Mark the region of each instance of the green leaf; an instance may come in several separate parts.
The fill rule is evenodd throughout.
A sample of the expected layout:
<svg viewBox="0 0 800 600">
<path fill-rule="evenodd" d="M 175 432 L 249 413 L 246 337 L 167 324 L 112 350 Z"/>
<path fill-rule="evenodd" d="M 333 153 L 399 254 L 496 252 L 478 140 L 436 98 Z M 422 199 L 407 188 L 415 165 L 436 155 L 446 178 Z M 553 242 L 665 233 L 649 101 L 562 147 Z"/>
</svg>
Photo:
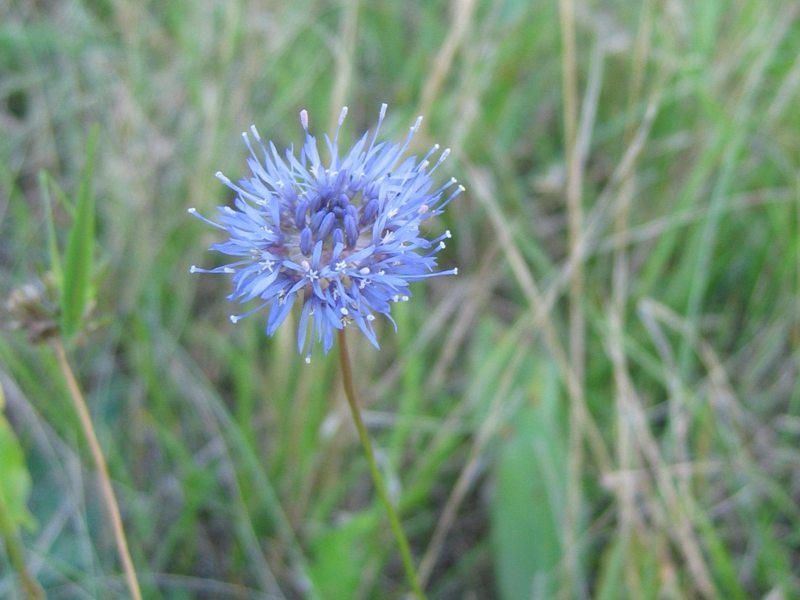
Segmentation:
<svg viewBox="0 0 800 600">
<path fill-rule="evenodd" d="M 2 467 L 0 474 L 0 508 L 7 517 L 15 531 L 21 526 L 32 528 L 36 525 L 32 516 L 28 511 L 26 505 L 31 490 L 31 479 L 26 467 L 22 449 L 3 413 L 4 399 L 2 387 L 0 385 L 0 463 Z"/>
<path fill-rule="evenodd" d="M 351 598 L 355 596 L 364 573 L 365 566 L 375 555 L 374 540 L 380 537 L 376 527 L 377 521 L 374 511 L 366 511 L 321 532 L 313 542 L 315 560 L 311 567 L 312 577 L 325 598 Z"/>
<path fill-rule="evenodd" d="M 38 181 L 40 190 L 44 203 L 47 234 L 48 252 L 50 256 L 50 267 L 56 282 L 58 289 L 62 289 L 63 279 L 63 274 L 60 254 L 58 248 L 57 238 L 53 212 L 53 204 L 51 194 L 51 179 L 45 171 L 40 171 L 38 175 Z"/>
<path fill-rule="evenodd" d="M 558 390 L 552 369 L 538 369 L 532 402 L 523 406 L 509 423 L 509 430 L 502 440 L 493 472 L 494 492 L 490 501 L 491 537 L 499 597 L 508 600 L 523 598 L 548 598 L 554 596 L 558 588 L 559 566 L 562 556 L 560 526 L 565 489 L 566 457 L 562 435 L 563 427 L 558 410 Z"/>
<path fill-rule="evenodd" d="M 90 298 L 90 289 L 95 230 L 95 204 L 92 189 L 93 170 L 98 129 L 94 126 L 90 131 L 87 145 L 86 164 L 77 198 L 74 220 L 68 238 L 64 263 L 63 282 L 61 293 L 61 325 L 62 335 L 67 338 L 72 337 L 80 327 L 85 308 Z"/>
<path fill-rule="evenodd" d="M 624 566 L 625 554 L 623 544 L 621 538 L 615 538 L 604 551 L 597 579 L 595 594 L 596 600 L 613 600 L 625 597 L 625 589 Z"/>
<path fill-rule="evenodd" d="M 723 591 L 725 598 L 744 600 L 748 596 L 740 584 L 740 575 L 734 560 L 730 553 L 730 549 L 719 536 L 707 515 L 701 511 L 697 511 L 696 520 L 698 530 L 701 534 L 708 553 L 714 576 Z"/>
</svg>

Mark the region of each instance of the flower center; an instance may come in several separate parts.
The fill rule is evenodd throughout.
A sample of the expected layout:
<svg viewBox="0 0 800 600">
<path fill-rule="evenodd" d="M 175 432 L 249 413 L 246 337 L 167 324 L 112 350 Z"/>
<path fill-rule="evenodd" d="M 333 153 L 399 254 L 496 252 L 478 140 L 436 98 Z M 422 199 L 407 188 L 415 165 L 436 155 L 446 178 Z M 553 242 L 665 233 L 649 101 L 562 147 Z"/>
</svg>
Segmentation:
<svg viewBox="0 0 800 600">
<path fill-rule="evenodd" d="M 295 224 L 299 232 L 298 247 L 303 256 L 310 257 L 317 242 L 322 241 L 324 251 L 332 251 L 337 244 L 342 244 L 346 250 L 352 250 L 356 248 L 363 230 L 370 227 L 374 223 L 378 210 L 378 198 L 367 198 L 361 189 L 351 190 L 344 186 L 309 193 L 308 197 L 297 201 L 295 216 Z"/>
</svg>

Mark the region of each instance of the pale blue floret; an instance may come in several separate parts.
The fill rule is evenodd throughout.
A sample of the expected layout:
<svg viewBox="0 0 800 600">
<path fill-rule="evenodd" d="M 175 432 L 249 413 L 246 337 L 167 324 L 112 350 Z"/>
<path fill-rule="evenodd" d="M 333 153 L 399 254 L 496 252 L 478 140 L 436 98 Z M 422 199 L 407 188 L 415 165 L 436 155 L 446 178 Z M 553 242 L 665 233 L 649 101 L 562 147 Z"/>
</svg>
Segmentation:
<svg viewBox="0 0 800 600">
<path fill-rule="evenodd" d="M 457 274 L 457 269 L 437 271 L 436 255 L 451 236 L 449 230 L 429 241 L 420 230 L 421 223 L 442 213 L 443 208 L 464 189 L 453 178 L 433 190 L 432 174 L 450 154 L 445 148 L 431 168 L 430 159 L 440 148 L 435 144 L 420 161 L 404 155 L 423 118 L 419 117 L 402 143 L 376 142 L 386 111 L 383 104 L 373 136 L 367 132 L 341 157 L 337 139 L 348 108 L 343 108 L 333 140 L 324 136 L 330 161 L 324 166 L 314 137 L 309 133 L 307 111 L 300 111 L 300 121 L 306 135 L 298 158 L 290 146 L 282 158 L 271 141 L 266 147 L 254 125 L 242 135 L 250 153 L 247 162 L 252 175 L 235 183 L 219 172 L 215 176 L 235 192 L 234 207 L 219 207 L 216 222 L 190 208 L 189 212 L 209 224 L 226 232 L 229 239 L 210 248 L 238 260 L 209 270 L 192 266 L 190 272 L 232 274 L 233 291 L 227 299 L 244 303 L 258 301 L 257 305 L 243 314 L 230 316 L 233 323 L 268 307 L 266 333 L 271 336 L 288 316 L 297 298 L 302 302 L 297 335 L 298 350 L 310 360 L 313 338 L 322 343 L 325 353 L 333 346 L 334 332 L 354 323 L 377 348 L 378 344 L 373 326 L 376 312 L 390 319 L 391 303 L 406 301 L 410 296 L 409 283 L 430 277 Z"/>
</svg>

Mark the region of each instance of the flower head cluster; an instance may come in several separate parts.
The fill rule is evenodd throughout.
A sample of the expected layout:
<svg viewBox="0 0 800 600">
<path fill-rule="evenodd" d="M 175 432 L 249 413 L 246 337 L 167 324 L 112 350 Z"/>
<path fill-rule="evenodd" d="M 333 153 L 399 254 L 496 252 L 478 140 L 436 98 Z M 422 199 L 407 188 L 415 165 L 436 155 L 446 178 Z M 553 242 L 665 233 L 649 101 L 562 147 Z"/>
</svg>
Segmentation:
<svg viewBox="0 0 800 600">
<path fill-rule="evenodd" d="M 247 161 L 252 175 L 234 183 L 220 172 L 216 176 L 236 193 L 234 207 L 218 207 L 217 222 L 203 217 L 193 208 L 189 212 L 227 233 L 228 239 L 209 248 L 235 258 L 231 263 L 208 270 L 192 266 L 191 272 L 232 274 L 233 291 L 227 299 L 258 304 L 243 314 L 230 316 L 232 322 L 269 307 L 266 331 L 271 336 L 284 321 L 298 299 L 302 302 L 297 335 L 298 349 L 309 362 L 314 335 L 326 352 L 332 347 L 334 332 L 354 323 L 377 348 L 378 344 L 373 326 L 376 312 L 390 318 L 391 303 L 406 301 L 410 297 L 409 283 L 429 277 L 456 274 L 458 269 L 436 271 L 436 254 L 444 247 L 450 231 L 428 240 L 421 231 L 421 223 L 441 213 L 445 205 L 464 189 L 453 178 L 436 188 L 431 175 L 450 153 L 446 148 L 432 165 L 430 161 L 439 148 L 436 144 L 421 160 L 405 155 L 410 142 L 422 122 L 419 116 L 403 143 L 378 142 L 378 133 L 387 109 L 384 103 L 373 135 L 367 132 L 346 152 L 339 151 L 338 138 L 348 108 L 342 110 L 334 139 L 325 138 L 328 151 L 327 165 L 322 163 L 316 139 L 309 133 L 307 111 L 300 111 L 300 121 L 306 136 L 298 158 L 290 146 L 282 156 L 270 141 L 266 147 L 254 126 L 242 136 L 251 154 Z"/>
</svg>

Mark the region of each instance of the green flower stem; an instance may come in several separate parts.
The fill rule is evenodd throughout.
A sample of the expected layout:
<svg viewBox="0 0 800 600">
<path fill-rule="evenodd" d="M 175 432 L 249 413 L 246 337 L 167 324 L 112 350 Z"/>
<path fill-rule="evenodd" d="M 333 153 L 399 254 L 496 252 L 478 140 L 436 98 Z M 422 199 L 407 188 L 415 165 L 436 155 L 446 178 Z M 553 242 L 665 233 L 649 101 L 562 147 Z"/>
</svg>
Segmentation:
<svg viewBox="0 0 800 600">
<path fill-rule="evenodd" d="M 25 562 L 23 548 L 17 536 L 5 505 L 1 497 L 0 499 L 0 537 L 4 538 L 9 559 L 20 580 L 26 595 L 30 600 L 45 600 L 46 597 L 43 590 L 36 580 L 32 578 L 27 569 Z"/>
<path fill-rule="evenodd" d="M 338 330 L 340 364 L 342 373 L 344 388 L 355 426 L 357 430 L 368 462 L 369 468 L 374 484 L 383 503 L 394 535 L 398 544 L 407 578 L 415 596 L 420 600 L 425 600 L 426 597 L 419 583 L 407 538 L 402 529 L 398 515 L 390 499 L 375 459 L 373 449 L 356 400 L 351 367 L 344 329 Z"/>
<path fill-rule="evenodd" d="M 74 406 L 79 418 L 85 436 L 89 444 L 90 450 L 98 470 L 102 496 L 110 515 L 112 528 L 118 552 L 123 568 L 129 592 L 133 600 L 141 600 L 142 596 L 133 563 L 130 555 L 117 501 L 111 483 L 106 462 L 92 423 L 89 411 L 76 379 L 69 364 L 63 344 L 59 338 L 54 338 L 53 345 L 59 365 L 66 380 Z"/>
</svg>

